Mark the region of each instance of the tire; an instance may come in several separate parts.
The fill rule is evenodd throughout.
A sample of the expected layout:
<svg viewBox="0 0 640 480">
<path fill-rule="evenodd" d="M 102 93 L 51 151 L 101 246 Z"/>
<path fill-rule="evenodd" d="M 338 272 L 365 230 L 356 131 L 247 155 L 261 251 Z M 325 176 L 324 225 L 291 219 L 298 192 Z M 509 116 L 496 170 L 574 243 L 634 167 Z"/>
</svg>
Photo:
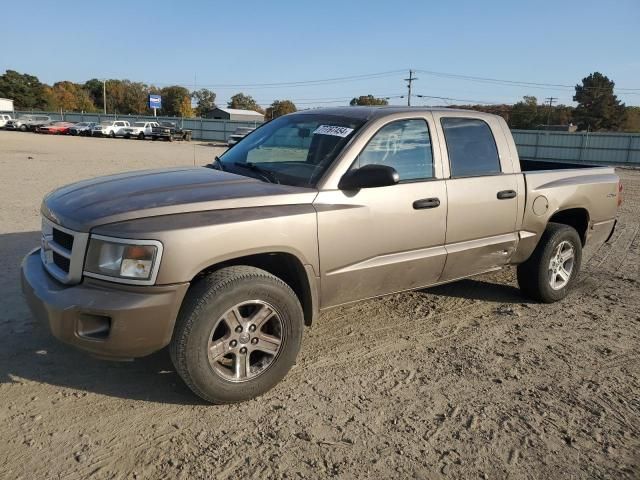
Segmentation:
<svg viewBox="0 0 640 480">
<path fill-rule="evenodd" d="M 19 128 L 20 131 L 22 132 L 26 132 L 27 130 L 27 126 L 25 125 L 21 125 Z"/>
<path fill-rule="evenodd" d="M 139 141 L 140 140 L 144 140 L 145 138 L 145 134 L 142 132 L 140 132 L 137 137 Z"/>
<path fill-rule="evenodd" d="M 156 136 L 152 136 L 152 141 L 157 141 L 158 139 L 158 137 Z"/>
<path fill-rule="evenodd" d="M 174 140 L 173 134 L 170 134 L 167 139 L 169 142 L 173 142 Z"/>
<path fill-rule="evenodd" d="M 582 257 L 582 242 L 579 235 L 575 229 L 567 225 L 555 223 L 549 223 L 530 259 L 517 266 L 517 278 L 520 289 L 527 297 L 546 303 L 552 303 L 565 298 L 575 282 L 580 269 Z M 569 256 L 569 246 L 573 251 L 573 256 L 571 260 L 563 260 Z M 559 254 L 559 247 L 562 251 Z"/>
<path fill-rule="evenodd" d="M 109 134 L 110 139 L 111 138 L 115 138 L 116 136 L 115 131 L 111 131 Z"/>
<path fill-rule="evenodd" d="M 266 392 L 283 379 L 295 362 L 301 343 L 303 327 L 303 312 L 297 297 L 288 285 L 280 279 L 263 270 L 247 266 L 232 266 L 216 271 L 191 286 L 179 313 L 170 347 L 171 358 L 178 373 L 193 392 L 204 400 L 216 404 L 234 403 L 251 399 Z M 251 314 L 260 312 L 273 313 L 257 330 L 251 330 Z M 241 353 L 243 348 L 248 351 L 249 362 L 258 360 L 254 367 L 238 372 L 236 363 L 247 365 L 240 359 L 247 359 Z M 271 344 L 272 339 L 279 340 L 276 354 L 267 354 L 259 349 Z M 235 307 L 241 313 L 243 329 L 241 333 L 236 333 L 238 324 L 231 313 Z M 217 360 L 209 360 L 208 351 L 212 345 L 219 346 Z M 230 323 L 237 326 L 235 332 L 229 327 Z M 233 319 L 229 324 L 225 318 Z M 265 333 L 265 328 L 273 329 Z"/>
<path fill-rule="evenodd" d="M 129 134 L 125 134 L 124 137 L 125 139 L 129 139 L 130 137 L 130 135 Z"/>
</svg>

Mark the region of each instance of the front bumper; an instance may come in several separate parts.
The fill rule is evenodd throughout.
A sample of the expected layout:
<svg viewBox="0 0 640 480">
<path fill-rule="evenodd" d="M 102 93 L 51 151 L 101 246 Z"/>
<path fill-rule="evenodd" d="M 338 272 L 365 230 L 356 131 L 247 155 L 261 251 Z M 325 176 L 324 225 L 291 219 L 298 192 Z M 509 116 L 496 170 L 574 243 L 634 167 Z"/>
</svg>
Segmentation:
<svg viewBox="0 0 640 480">
<path fill-rule="evenodd" d="M 177 314 L 190 283 L 185 283 L 163 286 L 142 287 L 115 285 L 108 282 L 86 279 L 78 285 L 66 286 L 52 278 L 45 270 L 40 257 L 40 251 L 36 249 L 24 258 L 21 269 L 22 289 L 32 314 L 51 331 L 54 336 L 64 342 L 103 358 L 123 359 L 146 356 L 164 347 L 170 342 Z"/>
</svg>

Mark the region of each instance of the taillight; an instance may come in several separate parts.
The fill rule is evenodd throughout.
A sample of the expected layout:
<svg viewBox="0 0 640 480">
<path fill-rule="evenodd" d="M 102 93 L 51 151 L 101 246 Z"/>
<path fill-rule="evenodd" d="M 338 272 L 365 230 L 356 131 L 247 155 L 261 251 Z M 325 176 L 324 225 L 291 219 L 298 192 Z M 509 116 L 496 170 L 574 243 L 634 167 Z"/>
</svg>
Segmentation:
<svg viewBox="0 0 640 480">
<path fill-rule="evenodd" d="M 617 203 L 618 207 L 620 207 L 623 201 L 623 185 L 621 180 L 619 180 L 618 189 Z"/>
</svg>

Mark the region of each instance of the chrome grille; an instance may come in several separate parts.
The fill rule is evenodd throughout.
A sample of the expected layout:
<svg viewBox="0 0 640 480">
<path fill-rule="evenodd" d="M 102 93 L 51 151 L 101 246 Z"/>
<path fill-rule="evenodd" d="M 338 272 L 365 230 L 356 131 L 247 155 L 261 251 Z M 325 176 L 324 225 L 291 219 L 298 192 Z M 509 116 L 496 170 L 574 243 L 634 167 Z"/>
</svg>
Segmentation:
<svg viewBox="0 0 640 480">
<path fill-rule="evenodd" d="M 49 273 L 59 281 L 67 284 L 78 283 L 82 277 L 82 270 L 85 252 L 88 239 L 88 233 L 76 232 L 63 227 L 52 222 L 43 216 L 42 223 L 41 254 L 42 262 Z"/>
</svg>

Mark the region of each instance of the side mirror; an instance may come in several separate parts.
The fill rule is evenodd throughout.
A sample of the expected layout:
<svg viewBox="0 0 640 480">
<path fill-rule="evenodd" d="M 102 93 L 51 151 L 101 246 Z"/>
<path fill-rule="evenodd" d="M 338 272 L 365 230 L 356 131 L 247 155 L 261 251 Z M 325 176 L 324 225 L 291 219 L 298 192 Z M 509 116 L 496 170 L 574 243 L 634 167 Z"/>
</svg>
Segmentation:
<svg viewBox="0 0 640 480">
<path fill-rule="evenodd" d="M 388 186 L 399 183 L 399 175 L 395 169 L 389 166 L 376 164 L 370 164 L 354 170 L 351 170 L 344 174 L 339 183 L 338 188 L 342 190 L 355 190 L 363 188 L 370 188 Z"/>
</svg>

